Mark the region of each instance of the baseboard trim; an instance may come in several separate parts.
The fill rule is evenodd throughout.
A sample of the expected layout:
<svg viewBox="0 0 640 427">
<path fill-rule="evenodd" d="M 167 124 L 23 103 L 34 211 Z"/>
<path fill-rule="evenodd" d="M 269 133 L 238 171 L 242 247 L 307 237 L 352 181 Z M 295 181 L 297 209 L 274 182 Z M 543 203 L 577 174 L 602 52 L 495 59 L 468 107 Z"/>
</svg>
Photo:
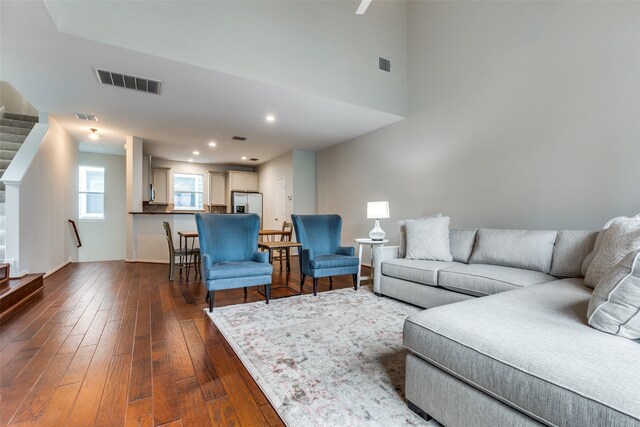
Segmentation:
<svg viewBox="0 0 640 427">
<path fill-rule="evenodd" d="M 162 264 L 169 265 L 168 261 L 162 260 L 141 259 L 125 259 L 126 264 L 127 263 L 145 263 L 158 264 Z"/>
<path fill-rule="evenodd" d="M 59 270 L 65 267 L 71 263 L 71 261 L 67 261 L 63 263 L 56 267 L 46 273 L 45 272 L 44 278 L 46 278 L 53 274 Z"/>
</svg>

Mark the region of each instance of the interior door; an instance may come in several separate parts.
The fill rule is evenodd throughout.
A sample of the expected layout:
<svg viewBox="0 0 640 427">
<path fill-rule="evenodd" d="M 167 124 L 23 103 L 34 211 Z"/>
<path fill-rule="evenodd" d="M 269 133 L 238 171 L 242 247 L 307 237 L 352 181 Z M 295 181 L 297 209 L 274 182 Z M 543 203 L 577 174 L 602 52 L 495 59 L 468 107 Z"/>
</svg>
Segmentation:
<svg viewBox="0 0 640 427">
<path fill-rule="evenodd" d="M 283 177 L 275 180 L 274 185 L 274 217 L 272 223 L 273 224 L 272 228 L 277 230 L 281 230 L 284 221 L 289 221 L 286 215 L 286 178 Z"/>
</svg>

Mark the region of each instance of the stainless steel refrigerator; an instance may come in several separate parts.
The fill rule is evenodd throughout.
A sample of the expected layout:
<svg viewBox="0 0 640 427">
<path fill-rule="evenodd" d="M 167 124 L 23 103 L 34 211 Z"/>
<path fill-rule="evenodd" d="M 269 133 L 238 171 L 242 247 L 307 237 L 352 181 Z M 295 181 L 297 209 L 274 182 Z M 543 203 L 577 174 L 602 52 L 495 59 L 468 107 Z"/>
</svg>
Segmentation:
<svg viewBox="0 0 640 427">
<path fill-rule="evenodd" d="M 259 215 L 262 225 L 263 205 L 263 197 L 262 193 L 252 192 L 232 192 L 231 195 L 232 213 L 254 213 Z"/>
</svg>

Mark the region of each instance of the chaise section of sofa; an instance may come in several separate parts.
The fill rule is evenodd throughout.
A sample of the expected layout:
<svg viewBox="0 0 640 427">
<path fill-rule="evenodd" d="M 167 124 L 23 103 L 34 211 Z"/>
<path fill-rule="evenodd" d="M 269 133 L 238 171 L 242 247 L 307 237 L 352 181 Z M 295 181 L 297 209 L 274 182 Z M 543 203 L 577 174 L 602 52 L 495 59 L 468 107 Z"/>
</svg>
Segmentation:
<svg viewBox="0 0 640 427">
<path fill-rule="evenodd" d="M 469 417 L 474 417 L 474 425 L 531 425 L 534 421 L 553 426 L 640 426 L 640 343 L 600 332 L 586 324 L 585 314 L 592 291 L 579 279 L 565 279 L 435 308 L 411 315 L 405 322 L 404 343 L 412 351 L 407 361 L 406 396 L 408 400 L 446 426 L 468 425 Z M 462 399 L 455 403 L 438 396 Z"/>
</svg>

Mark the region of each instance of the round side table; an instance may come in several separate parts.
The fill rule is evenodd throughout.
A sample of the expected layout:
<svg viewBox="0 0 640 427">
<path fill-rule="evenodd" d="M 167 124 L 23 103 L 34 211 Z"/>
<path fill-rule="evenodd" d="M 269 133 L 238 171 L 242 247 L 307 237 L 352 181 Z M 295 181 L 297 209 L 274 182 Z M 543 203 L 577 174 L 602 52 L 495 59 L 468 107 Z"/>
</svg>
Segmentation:
<svg viewBox="0 0 640 427">
<path fill-rule="evenodd" d="M 387 239 L 379 240 L 375 240 L 368 238 L 358 238 L 353 240 L 359 245 L 358 251 L 359 263 L 357 278 L 358 288 L 360 285 L 362 280 L 373 280 L 373 252 L 371 252 L 371 268 L 372 276 L 361 276 L 362 256 L 363 250 L 363 246 L 367 245 L 371 247 L 371 251 L 373 251 L 373 248 L 377 246 L 382 246 L 390 241 Z"/>
</svg>

